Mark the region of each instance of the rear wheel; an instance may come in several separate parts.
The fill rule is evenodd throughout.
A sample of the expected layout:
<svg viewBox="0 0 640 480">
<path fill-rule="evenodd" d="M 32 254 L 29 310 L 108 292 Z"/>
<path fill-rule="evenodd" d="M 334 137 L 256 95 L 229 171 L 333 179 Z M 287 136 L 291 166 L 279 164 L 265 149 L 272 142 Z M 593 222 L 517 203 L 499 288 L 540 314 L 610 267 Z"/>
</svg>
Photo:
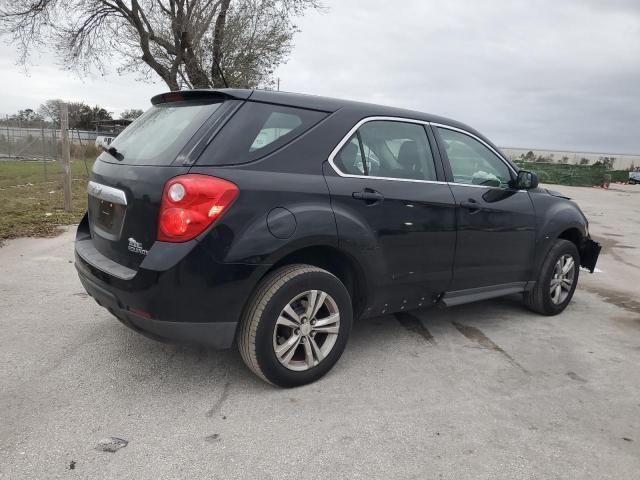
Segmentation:
<svg viewBox="0 0 640 480">
<path fill-rule="evenodd" d="M 531 291 L 525 292 L 524 297 L 525 304 L 532 310 L 543 315 L 555 315 L 562 312 L 570 302 L 577 286 L 580 262 L 579 253 L 575 245 L 570 241 L 558 239 L 548 253 L 541 270 L 535 286 Z"/>
<path fill-rule="evenodd" d="M 242 358 L 251 370 L 269 383 L 284 387 L 293 387 L 313 382 L 328 372 L 338 360 L 346 346 L 352 323 L 352 306 L 348 291 L 339 279 L 327 271 L 308 265 L 290 265 L 274 271 L 261 282 L 249 301 L 241 323 L 237 341 Z"/>
</svg>

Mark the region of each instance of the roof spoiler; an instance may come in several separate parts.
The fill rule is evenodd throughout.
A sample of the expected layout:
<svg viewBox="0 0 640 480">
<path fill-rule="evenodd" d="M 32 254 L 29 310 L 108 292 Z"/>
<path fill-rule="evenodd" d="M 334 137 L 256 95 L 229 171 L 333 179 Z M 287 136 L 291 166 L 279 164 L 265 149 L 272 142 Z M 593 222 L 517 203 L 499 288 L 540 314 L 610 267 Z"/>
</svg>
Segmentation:
<svg viewBox="0 0 640 480">
<path fill-rule="evenodd" d="M 227 99 L 234 99 L 245 100 L 249 98 L 253 92 L 252 90 L 232 89 L 198 89 L 194 90 L 185 90 L 168 92 L 153 96 L 151 100 L 152 105 L 156 105 L 166 103 L 193 100 L 216 100 L 223 101 Z"/>
</svg>

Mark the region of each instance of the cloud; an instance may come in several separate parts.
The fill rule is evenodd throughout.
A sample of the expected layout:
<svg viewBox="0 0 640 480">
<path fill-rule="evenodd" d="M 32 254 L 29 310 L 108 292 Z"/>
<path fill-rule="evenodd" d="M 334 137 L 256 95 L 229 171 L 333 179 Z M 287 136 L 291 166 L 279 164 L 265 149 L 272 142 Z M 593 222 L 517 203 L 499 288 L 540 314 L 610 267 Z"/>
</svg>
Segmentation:
<svg viewBox="0 0 640 480">
<path fill-rule="evenodd" d="M 82 101 L 91 105 L 99 104 L 117 116 L 125 109 L 134 108 L 149 108 L 151 96 L 166 91 L 168 87 L 162 82 L 150 83 L 138 82 L 132 75 L 120 76 L 114 73 L 106 75 L 91 75 L 82 78 L 72 72 L 63 70 L 49 52 L 37 53 L 35 61 L 27 70 L 15 64 L 16 53 L 12 46 L 0 44 L 0 68 L 3 90 L 0 94 L 0 114 L 11 114 L 21 109 L 30 108 L 35 109 L 47 99 L 60 98 L 69 101 Z"/>
<path fill-rule="evenodd" d="M 640 70 L 640 10 L 635 2 L 616 1 L 612 2 L 498 1 L 399 2 L 343 0 L 328 2 L 329 14 L 309 13 L 300 24 L 302 29 L 296 40 L 296 47 L 289 62 L 278 70 L 282 89 L 351 98 L 411 108 L 448 116 L 471 124 L 502 145 L 589 150 L 640 152 Z"/>
<path fill-rule="evenodd" d="M 638 0 L 464 0 L 437 2 L 421 0 L 324 0 L 328 13 L 311 12 L 297 22 L 302 31 L 295 37 L 295 46 L 289 62 L 278 69 L 282 89 L 387 104 L 448 116 L 472 125 L 500 145 L 513 146 L 640 153 L 640 4 Z M 40 66 L 32 67 L 29 78 L 14 63 L 15 53 L 10 46 L 0 48 L 0 69 L 3 73 L 4 93 L 0 94 L 0 112 L 9 113 L 25 107 L 33 108 L 47 98 L 58 97 L 104 105 L 116 114 L 126 108 L 147 108 L 151 96 L 167 89 L 164 85 L 136 82 L 134 76 L 96 76 L 82 80 L 71 73 L 62 71 L 44 54 Z"/>
</svg>

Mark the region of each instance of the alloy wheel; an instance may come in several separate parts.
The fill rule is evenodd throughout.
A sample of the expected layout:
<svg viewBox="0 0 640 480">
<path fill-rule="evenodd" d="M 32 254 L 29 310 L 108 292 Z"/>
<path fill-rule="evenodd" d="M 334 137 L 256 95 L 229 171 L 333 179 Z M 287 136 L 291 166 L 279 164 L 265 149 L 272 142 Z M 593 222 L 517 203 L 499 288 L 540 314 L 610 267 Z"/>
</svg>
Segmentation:
<svg viewBox="0 0 640 480">
<path fill-rule="evenodd" d="M 569 254 L 565 254 L 559 257 L 555 265 L 550 283 L 550 293 L 552 302 L 557 305 L 563 303 L 570 294 L 575 277 L 575 262 L 573 256 Z"/>
<path fill-rule="evenodd" d="M 340 317 L 339 310 L 335 301 L 329 294 L 320 290 L 310 290 L 298 295 L 288 302 L 277 319 L 273 335 L 273 346 L 276 356 L 281 364 L 290 370 L 299 371 L 305 371 L 317 365 L 324 360 L 333 348 L 337 340 L 340 326 Z"/>
</svg>

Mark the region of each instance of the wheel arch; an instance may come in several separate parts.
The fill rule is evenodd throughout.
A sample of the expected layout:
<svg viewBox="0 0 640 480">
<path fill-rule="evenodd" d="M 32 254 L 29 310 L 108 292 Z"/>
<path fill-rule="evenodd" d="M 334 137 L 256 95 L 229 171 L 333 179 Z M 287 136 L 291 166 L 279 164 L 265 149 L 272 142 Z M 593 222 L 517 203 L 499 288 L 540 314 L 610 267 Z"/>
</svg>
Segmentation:
<svg viewBox="0 0 640 480">
<path fill-rule="evenodd" d="M 584 226 L 578 223 L 570 223 L 559 228 L 553 232 L 549 232 L 540 239 L 536 255 L 532 280 L 537 279 L 545 259 L 555 242 L 560 239 L 569 241 L 575 245 L 580 255 L 581 254 L 586 237 L 585 233 L 583 232 Z"/>
<path fill-rule="evenodd" d="M 265 276 L 277 269 L 290 264 L 309 264 L 328 271 L 334 275 L 345 285 L 352 299 L 354 318 L 362 313 L 368 301 L 368 291 L 365 271 L 357 259 L 336 247 L 327 245 L 314 245 L 300 248 L 286 254 L 276 261 L 264 274 Z"/>
<path fill-rule="evenodd" d="M 584 244 L 585 238 L 583 234 L 578 227 L 570 227 L 562 231 L 556 238 L 561 239 L 567 240 L 571 242 L 575 245 L 579 252 L 581 252 L 583 244 Z"/>
<path fill-rule="evenodd" d="M 587 220 L 578 205 L 568 199 L 548 194 L 530 195 L 536 211 L 537 221 L 536 248 L 531 280 L 535 280 L 549 251 L 558 239 L 563 239 L 572 242 L 580 253 L 588 237 L 588 225 Z"/>
</svg>

